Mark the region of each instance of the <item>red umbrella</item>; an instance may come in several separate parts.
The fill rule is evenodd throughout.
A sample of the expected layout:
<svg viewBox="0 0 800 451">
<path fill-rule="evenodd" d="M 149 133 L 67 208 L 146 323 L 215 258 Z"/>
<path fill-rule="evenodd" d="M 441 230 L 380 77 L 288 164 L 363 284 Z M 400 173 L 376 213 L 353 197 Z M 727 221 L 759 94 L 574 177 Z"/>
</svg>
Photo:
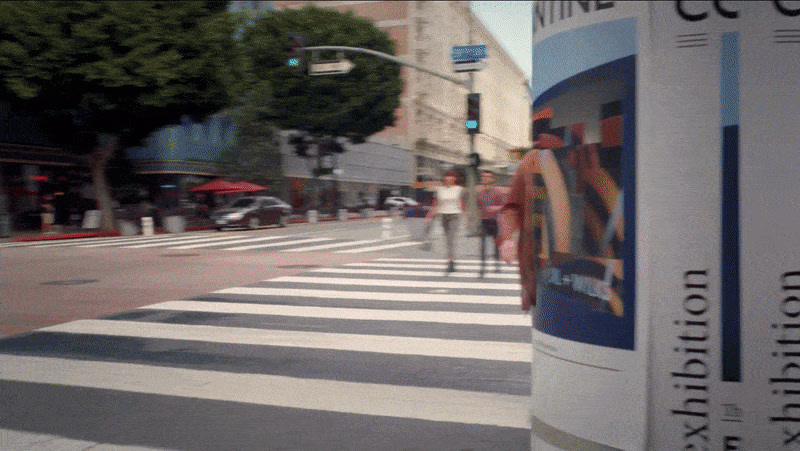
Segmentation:
<svg viewBox="0 0 800 451">
<path fill-rule="evenodd" d="M 266 190 L 269 188 L 257 184 L 245 181 L 238 181 L 233 183 L 235 187 L 229 190 L 221 191 L 224 195 L 226 193 L 241 192 L 252 192 Z"/>
<path fill-rule="evenodd" d="M 191 192 L 208 191 L 220 193 L 227 192 L 225 191 L 231 192 L 239 189 L 239 186 L 231 182 L 221 179 L 216 179 L 190 189 L 187 191 Z"/>
</svg>

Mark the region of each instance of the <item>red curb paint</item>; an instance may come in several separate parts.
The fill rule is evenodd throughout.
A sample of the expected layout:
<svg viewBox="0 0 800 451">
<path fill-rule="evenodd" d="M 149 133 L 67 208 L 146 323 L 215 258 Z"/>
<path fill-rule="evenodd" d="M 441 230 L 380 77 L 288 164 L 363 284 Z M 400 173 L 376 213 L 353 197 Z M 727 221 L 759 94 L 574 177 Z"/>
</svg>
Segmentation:
<svg viewBox="0 0 800 451">
<path fill-rule="evenodd" d="M 36 237 L 15 238 L 10 241 L 19 242 L 42 241 L 68 239 L 74 239 L 96 237 L 111 237 L 120 236 L 121 234 L 115 231 L 116 232 L 101 232 L 79 233 L 56 235 L 52 235 Z"/>
</svg>

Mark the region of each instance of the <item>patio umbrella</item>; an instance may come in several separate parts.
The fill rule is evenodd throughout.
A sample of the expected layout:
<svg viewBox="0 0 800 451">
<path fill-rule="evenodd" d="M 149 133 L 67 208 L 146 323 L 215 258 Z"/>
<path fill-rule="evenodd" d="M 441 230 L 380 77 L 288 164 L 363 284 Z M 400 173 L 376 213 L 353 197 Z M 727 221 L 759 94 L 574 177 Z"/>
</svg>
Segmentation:
<svg viewBox="0 0 800 451">
<path fill-rule="evenodd" d="M 188 190 L 190 192 L 194 192 L 209 191 L 218 193 L 231 192 L 238 191 L 239 186 L 231 182 L 229 182 L 223 179 L 215 179 L 195 187 Z"/>
<path fill-rule="evenodd" d="M 266 190 L 269 188 L 257 184 L 245 181 L 239 181 L 232 183 L 236 187 L 220 192 L 224 194 L 226 193 L 241 192 L 252 192 Z"/>
</svg>

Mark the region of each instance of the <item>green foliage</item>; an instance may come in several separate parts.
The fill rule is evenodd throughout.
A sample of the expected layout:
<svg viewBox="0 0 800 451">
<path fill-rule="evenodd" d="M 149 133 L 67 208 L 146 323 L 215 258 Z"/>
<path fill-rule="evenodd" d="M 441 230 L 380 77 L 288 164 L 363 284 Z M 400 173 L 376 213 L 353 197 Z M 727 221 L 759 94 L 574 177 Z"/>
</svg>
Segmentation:
<svg viewBox="0 0 800 451">
<path fill-rule="evenodd" d="M 277 129 L 270 122 L 272 100 L 271 89 L 268 82 L 262 81 L 251 87 L 238 101 L 238 107 L 233 113 L 236 119 L 237 137 L 236 145 L 224 152 L 217 163 L 220 174 L 235 180 L 244 180 L 263 185 L 280 183 L 283 177 Z"/>
<path fill-rule="evenodd" d="M 235 23 L 219 2 L 187 1 L 164 2 L 146 1 L 86 1 L 64 2 L 21 1 L 4 3 L 0 11 L 0 97 L 10 100 L 15 107 L 37 112 L 49 112 L 56 119 L 52 125 L 54 134 L 71 140 L 69 131 L 77 128 L 96 133 L 103 132 L 119 136 L 129 143 L 136 142 L 154 129 L 177 120 L 184 114 L 199 118 L 229 104 L 245 80 L 240 71 L 246 67 L 239 47 L 233 38 Z"/>
<path fill-rule="evenodd" d="M 273 104 L 269 114 L 281 128 L 306 130 L 317 135 L 345 136 L 350 134 L 369 136 L 395 123 L 394 111 L 399 105 L 398 98 L 402 90 L 399 65 L 373 56 L 349 52 L 344 55 L 356 65 L 348 74 L 315 76 L 304 74 L 298 75 L 286 64 L 288 35 L 297 31 L 305 35 L 306 46 L 346 46 L 366 48 L 394 55 L 394 44 L 385 32 L 375 27 L 370 21 L 334 11 L 310 6 L 299 10 L 287 9 L 273 12 L 257 21 L 243 35 L 244 46 L 250 57 L 255 78 L 269 81 L 272 87 Z M 336 52 L 320 52 L 320 60 L 336 60 Z M 310 63 L 313 56 L 306 51 L 306 63 Z"/>
</svg>

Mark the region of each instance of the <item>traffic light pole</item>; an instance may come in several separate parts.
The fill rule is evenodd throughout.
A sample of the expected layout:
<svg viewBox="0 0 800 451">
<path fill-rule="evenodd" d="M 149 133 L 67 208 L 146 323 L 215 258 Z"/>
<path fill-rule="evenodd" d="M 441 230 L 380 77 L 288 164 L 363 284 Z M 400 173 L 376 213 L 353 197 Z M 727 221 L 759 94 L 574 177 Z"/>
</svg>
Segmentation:
<svg viewBox="0 0 800 451">
<path fill-rule="evenodd" d="M 467 80 L 461 80 L 426 68 L 385 53 L 363 48 L 344 46 L 316 46 L 312 47 L 304 47 L 302 51 L 348 51 L 358 53 L 363 53 L 371 55 L 422 71 L 429 74 L 446 80 L 466 88 L 469 93 L 473 93 L 474 79 L 474 74 L 470 72 Z M 474 170 L 467 171 L 467 200 L 468 236 L 480 236 L 480 231 L 481 223 L 477 209 L 477 201 L 475 177 Z M 475 133 L 469 133 L 469 146 L 470 154 L 475 154 Z M 472 44 L 472 37 L 471 24 L 470 22 L 469 39 L 469 43 Z"/>
<path fill-rule="evenodd" d="M 470 170 L 467 171 L 467 222 L 467 235 L 481 237 L 482 233 L 482 223 L 477 204 L 477 198 L 475 174 L 479 168 L 470 166 Z M 475 132 L 469 132 L 469 144 L 470 160 L 475 154 Z M 469 92 L 468 96 L 474 92 L 474 72 L 468 72 L 468 88 Z M 468 43 L 472 46 L 472 22 L 470 13 L 468 29 Z"/>
<path fill-rule="evenodd" d="M 348 51 L 368 54 L 406 66 L 408 66 L 421 71 L 449 81 L 456 84 L 466 87 L 471 93 L 472 89 L 472 73 L 468 80 L 462 80 L 443 74 L 434 71 L 404 60 L 395 56 L 369 49 L 355 47 L 341 46 L 316 46 L 312 47 L 305 47 L 303 51 L 323 51 L 327 50 L 344 51 Z"/>
</svg>

